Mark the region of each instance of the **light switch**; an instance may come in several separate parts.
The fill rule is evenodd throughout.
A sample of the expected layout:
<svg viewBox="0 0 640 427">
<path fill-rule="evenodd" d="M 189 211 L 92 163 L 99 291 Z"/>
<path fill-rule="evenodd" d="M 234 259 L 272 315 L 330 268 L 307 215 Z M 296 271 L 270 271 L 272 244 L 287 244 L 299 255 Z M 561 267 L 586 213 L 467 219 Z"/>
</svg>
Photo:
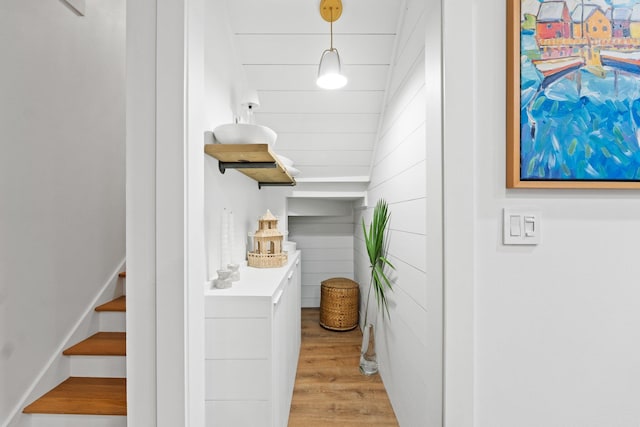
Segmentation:
<svg viewBox="0 0 640 427">
<path fill-rule="evenodd" d="M 520 220 L 520 216 L 516 215 L 510 215 L 510 236 L 520 236 L 521 234 Z"/>
<path fill-rule="evenodd" d="M 534 209 L 519 209 L 505 208 L 503 212 L 503 244 L 508 245 L 535 245 L 540 243 L 541 230 L 540 226 L 541 216 L 540 212 Z"/>
<path fill-rule="evenodd" d="M 536 232 L 535 228 L 535 216 L 527 215 L 524 216 L 524 221 L 525 237 L 534 237 Z"/>
</svg>

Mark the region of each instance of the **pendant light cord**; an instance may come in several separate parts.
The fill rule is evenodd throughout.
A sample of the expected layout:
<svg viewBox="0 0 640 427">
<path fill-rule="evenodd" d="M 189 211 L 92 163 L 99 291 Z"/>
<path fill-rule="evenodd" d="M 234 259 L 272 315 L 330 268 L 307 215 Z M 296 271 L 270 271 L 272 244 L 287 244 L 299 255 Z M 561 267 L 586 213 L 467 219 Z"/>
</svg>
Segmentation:
<svg viewBox="0 0 640 427">
<path fill-rule="evenodd" d="M 331 49 L 329 50 L 333 51 L 333 34 L 332 30 L 333 20 L 333 9 L 334 8 L 330 7 L 331 20 L 330 21 L 330 35 L 331 33 L 330 41 Z"/>
</svg>

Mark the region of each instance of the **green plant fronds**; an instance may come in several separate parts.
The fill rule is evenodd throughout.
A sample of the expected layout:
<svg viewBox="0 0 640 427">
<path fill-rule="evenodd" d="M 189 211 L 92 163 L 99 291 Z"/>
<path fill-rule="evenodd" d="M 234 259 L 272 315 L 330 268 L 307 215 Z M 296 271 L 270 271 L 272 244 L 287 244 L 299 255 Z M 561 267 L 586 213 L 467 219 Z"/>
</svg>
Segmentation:
<svg viewBox="0 0 640 427">
<path fill-rule="evenodd" d="M 384 315 L 390 316 L 385 291 L 392 290 L 392 284 L 385 272 L 386 267 L 396 269 L 393 265 L 386 257 L 387 244 L 386 239 L 388 232 L 387 228 L 390 216 L 387 203 L 384 199 L 380 199 L 375 206 L 372 221 L 369 226 L 368 231 L 363 218 L 362 223 L 366 248 L 370 263 L 371 273 L 371 278 L 365 313 L 365 326 L 367 320 L 369 299 L 371 292 L 373 287 L 379 311 L 380 309 Z"/>
</svg>

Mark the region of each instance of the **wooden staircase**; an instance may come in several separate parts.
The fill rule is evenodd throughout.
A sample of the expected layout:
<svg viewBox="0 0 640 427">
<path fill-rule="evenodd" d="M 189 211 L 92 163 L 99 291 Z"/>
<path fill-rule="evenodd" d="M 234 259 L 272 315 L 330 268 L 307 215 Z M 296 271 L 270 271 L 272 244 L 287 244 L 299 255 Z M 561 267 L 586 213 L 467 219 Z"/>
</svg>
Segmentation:
<svg viewBox="0 0 640 427">
<path fill-rule="evenodd" d="M 99 316 L 100 331 L 63 351 L 63 355 L 70 357 L 70 377 L 24 408 L 23 413 L 32 415 L 32 426 L 83 426 L 87 427 L 94 426 L 107 427 L 126 426 L 127 403 L 126 398 L 126 329 L 125 325 L 126 297 L 122 296 L 94 308 Z M 120 277 L 124 279 L 126 273 L 120 273 Z"/>
</svg>

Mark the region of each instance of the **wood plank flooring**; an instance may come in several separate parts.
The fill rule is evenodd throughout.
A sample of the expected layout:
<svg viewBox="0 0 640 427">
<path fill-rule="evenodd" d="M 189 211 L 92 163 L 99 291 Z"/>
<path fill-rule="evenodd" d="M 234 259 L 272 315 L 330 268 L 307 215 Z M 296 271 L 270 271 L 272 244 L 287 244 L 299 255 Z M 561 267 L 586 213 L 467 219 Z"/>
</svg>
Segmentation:
<svg viewBox="0 0 640 427">
<path fill-rule="evenodd" d="M 359 360 L 362 335 L 359 329 L 343 332 L 337 332 L 326 330 L 319 325 L 319 309 L 304 308 L 302 312 L 302 343 L 288 426 L 292 427 L 361 426 L 399 426 L 379 374 L 372 376 L 363 376 L 359 370 Z"/>
</svg>

